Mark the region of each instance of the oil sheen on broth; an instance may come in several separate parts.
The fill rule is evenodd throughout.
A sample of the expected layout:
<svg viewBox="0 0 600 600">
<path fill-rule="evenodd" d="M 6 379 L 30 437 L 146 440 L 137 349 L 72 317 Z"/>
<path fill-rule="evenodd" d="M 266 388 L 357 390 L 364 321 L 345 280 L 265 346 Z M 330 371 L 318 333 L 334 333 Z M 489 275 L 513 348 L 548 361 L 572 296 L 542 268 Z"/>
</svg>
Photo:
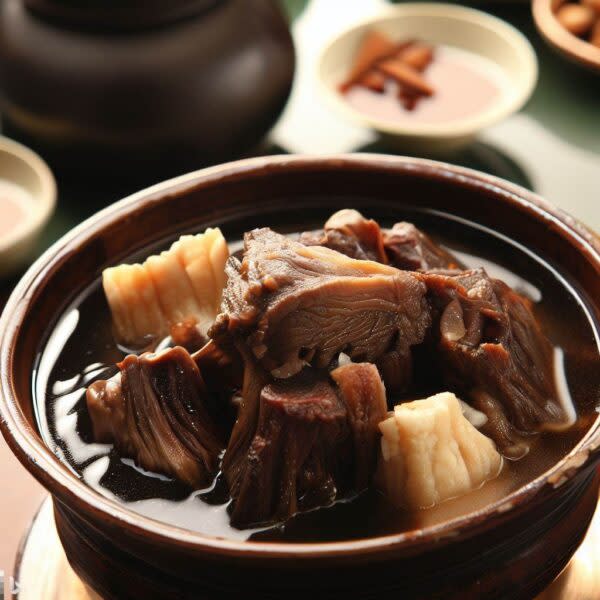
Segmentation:
<svg viewBox="0 0 600 600">
<path fill-rule="evenodd" d="M 556 349 L 555 357 L 577 408 L 578 420 L 568 432 L 539 434 L 529 454 L 518 462 L 507 462 L 501 476 L 464 497 L 447 501 L 434 508 L 420 511 L 400 511 L 378 492 L 372 489 L 350 500 L 339 501 L 332 506 L 293 517 L 284 526 L 241 530 L 231 527 L 227 513 L 228 495 L 219 477 L 209 489 L 192 492 L 180 483 L 162 475 L 143 471 L 129 459 L 120 458 L 108 445 L 94 443 L 85 401 L 85 388 L 94 380 L 108 377 L 117 371 L 113 364 L 124 357 L 125 351 L 116 345 L 111 332 L 111 316 L 98 280 L 73 303 L 52 331 L 40 355 L 34 379 L 34 393 L 39 426 L 45 440 L 55 453 L 85 482 L 104 495 L 117 500 L 138 513 L 211 536 L 242 540 L 324 541 L 350 539 L 393 533 L 431 525 L 463 515 L 497 501 L 541 474 L 574 446 L 594 417 L 599 400 L 600 374 L 597 368 L 598 353 L 597 332 L 584 305 L 569 284 L 547 264 L 510 241 L 477 227 L 440 216 L 411 214 L 401 216 L 410 220 L 452 251 L 469 267 L 484 266 L 490 275 L 501 279 L 534 302 L 535 313 Z M 423 397 L 438 390 L 425 389 L 412 393 L 411 398 Z"/>
<path fill-rule="evenodd" d="M 397 99 L 397 83 L 387 80 L 385 91 L 381 94 L 360 86 L 353 86 L 344 96 L 346 101 L 359 111 L 377 119 L 409 124 L 431 125 L 448 123 L 479 115 L 487 111 L 512 92 L 511 84 L 502 69 L 492 61 L 460 49 L 442 46 L 435 49 L 435 57 L 424 75 L 428 83 L 435 89 L 433 97 L 420 99 L 413 110 L 406 110 Z"/>
</svg>

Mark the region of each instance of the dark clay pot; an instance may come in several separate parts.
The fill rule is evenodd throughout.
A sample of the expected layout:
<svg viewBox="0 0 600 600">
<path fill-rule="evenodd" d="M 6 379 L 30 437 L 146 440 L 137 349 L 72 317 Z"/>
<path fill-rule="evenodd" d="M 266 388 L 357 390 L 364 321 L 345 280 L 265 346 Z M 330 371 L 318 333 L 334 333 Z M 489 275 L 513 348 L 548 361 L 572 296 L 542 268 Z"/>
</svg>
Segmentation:
<svg viewBox="0 0 600 600">
<path fill-rule="evenodd" d="M 218 224 L 230 231 L 242 231 L 262 224 L 290 230 L 299 224 L 322 222 L 324 215 L 349 205 L 374 215 L 400 216 L 410 205 L 424 211 L 444 211 L 502 232 L 550 261 L 559 271 L 568 272 L 597 320 L 600 316 L 600 242 L 582 226 L 534 194 L 504 181 L 462 168 L 422 160 L 365 155 L 324 158 L 276 157 L 240 161 L 187 175 L 136 194 L 94 216 L 54 245 L 26 274 L 13 293 L 0 320 L 0 425 L 8 442 L 20 461 L 53 495 L 58 532 L 76 574 L 104 598 L 119 600 L 134 598 L 230 599 L 247 595 L 253 598 L 384 598 L 388 593 L 400 598 L 474 598 L 523 600 L 533 597 L 561 571 L 581 541 L 597 504 L 598 481 L 595 468 L 600 458 L 600 415 L 594 414 L 581 425 L 581 441 L 542 476 L 482 510 L 433 526 L 403 533 L 342 542 L 297 544 L 231 541 L 208 537 L 144 517 L 86 487 L 44 444 L 37 429 L 33 410 L 31 376 L 40 344 L 67 303 L 98 276 L 102 269 L 149 245 L 187 231 Z"/>
<path fill-rule="evenodd" d="M 168 2 L 132 0 L 6 0 L 0 4 L 0 68 L 1 108 L 6 131 L 37 149 L 60 172 L 106 174 L 135 179 L 153 180 L 242 155 L 257 145 L 279 116 L 289 95 L 294 71 L 294 50 L 288 27 L 276 0 L 173 0 Z"/>
</svg>

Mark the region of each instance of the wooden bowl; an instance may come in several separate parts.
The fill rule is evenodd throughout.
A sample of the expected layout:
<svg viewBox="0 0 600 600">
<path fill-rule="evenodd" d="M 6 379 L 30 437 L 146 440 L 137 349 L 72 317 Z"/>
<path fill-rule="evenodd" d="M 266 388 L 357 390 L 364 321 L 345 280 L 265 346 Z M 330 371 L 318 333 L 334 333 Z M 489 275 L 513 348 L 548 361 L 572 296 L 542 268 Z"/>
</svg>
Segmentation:
<svg viewBox="0 0 600 600">
<path fill-rule="evenodd" d="M 598 500 L 594 468 L 600 457 L 600 415 L 589 419 L 575 448 L 539 478 L 481 510 L 431 527 L 385 536 L 330 543 L 241 542 L 208 537 L 142 516 L 90 489 L 46 447 L 37 429 L 32 398 L 32 377 L 41 343 L 67 303 L 108 266 L 155 242 L 163 243 L 181 231 L 217 224 L 232 232 L 263 224 L 287 229 L 321 221 L 326 214 L 344 206 L 400 217 L 410 204 L 427 211 L 444 211 L 499 231 L 547 258 L 560 271 L 569 273 L 571 282 L 580 290 L 595 320 L 600 319 L 600 243 L 584 227 L 534 194 L 504 181 L 463 168 L 417 159 L 368 155 L 317 158 L 281 156 L 240 161 L 193 173 L 152 187 L 103 210 L 57 242 L 32 267 L 17 286 L 0 320 L 0 425 L 8 443 L 21 462 L 53 495 L 58 532 L 70 562 L 79 576 L 103 598 L 238 598 L 243 592 L 259 598 L 349 597 L 371 598 L 393 593 L 399 597 L 488 598 L 530 598 L 560 572 L 582 539 Z"/>
<path fill-rule="evenodd" d="M 566 0 L 533 0 L 532 5 L 533 16 L 537 28 L 546 41 L 557 51 L 572 62 L 596 72 L 600 72 L 600 49 L 572 34 L 563 27 L 556 18 L 555 13 Z"/>
</svg>

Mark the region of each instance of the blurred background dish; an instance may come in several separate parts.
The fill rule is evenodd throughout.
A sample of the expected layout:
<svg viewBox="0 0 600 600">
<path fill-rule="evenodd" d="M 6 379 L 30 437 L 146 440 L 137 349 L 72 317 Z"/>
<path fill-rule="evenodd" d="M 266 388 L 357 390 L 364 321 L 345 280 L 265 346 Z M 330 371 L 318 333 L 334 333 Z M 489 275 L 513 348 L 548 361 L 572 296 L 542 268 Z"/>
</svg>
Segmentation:
<svg viewBox="0 0 600 600">
<path fill-rule="evenodd" d="M 510 25 L 485 13 L 468 8 L 448 4 L 408 3 L 386 9 L 376 16 L 364 20 L 337 36 L 325 47 L 318 65 L 318 77 L 321 89 L 333 108 L 351 120 L 373 128 L 397 141 L 408 151 L 438 152 L 467 144 L 478 131 L 499 121 L 520 109 L 530 96 L 537 80 L 537 60 L 531 45 L 523 35 Z M 437 80 L 440 84 L 431 99 L 427 99 L 404 118 L 397 118 L 403 111 L 394 112 L 380 99 L 370 107 L 364 98 L 350 98 L 341 94 L 338 87 L 346 78 L 365 35 L 374 30 L 397 42 L 416 39 L 434 46 L 434 56 L 429 80 L 434 86 Z M 447 121 L 434 113 L 429 120 L 418 115 L 424 112 L 431 112 L 438 95 L 440 104 L 452 105 L 460 110 L 453 116 L 449 111 Z M 497 88 L 487 103 L 470 107 L 469 104 L 482 84 Z"/>
<path fill-rule="evenodd" d="M 0 5 L 0 80 L 5 131 L 42 153 L 54 168 L 78 174 L 103 174 L 100 183 L 111 176 L 147 181 L 150 172 L 153 180 L 242 155 L 257 146 L 282 111 L 290 91 L 294 70 L 294 48 L 285 18 L 276 0 L 231 0 L 155 2 L 144 8 L 139 1 L 121 2 L 112 20 L 107 19 L 107 9 L 98 9 L 100 2 L 75 3 L 64 0 L 7 0 Z"/>
<path fill-rule="evenodd" d="M 563 0 L 533 0 L 532 7 L 534 20 L 539 32 L 550 45 L 563 56 L 572 62 L 596 72 L 600 74 L 600 3 L 593 0 L 584 0 L 581 5 L 572 3 L 568 4 Z M 563 24 L 557 17 L 564 8 L 579 7 L 576 14 L 563 13 Z M 572 21 L 571 32 L 564 26 Z M 575 34 L 575 30 L 579 35 Z"/>
<path fill-rule="evenodd" d="M 37 237 L 53 212 L 56 196 L 56 187 L 53 175 L 44 161 L 36 154 L 24 146 L 0 135 L 0 277 L 8 275 L 19 269 L 32 257 Z"/>
<path fill-rule="evenodd" d="M 30 8 L 35 13 L 76 26 L 84 26 L 94 29 L 101 27 L 114 31 L 137 30 L 141 28 L 163 25 L 196 15 L 216 4 L 220 0 L 171 0 L 167 3 L 162 0 L 82 0 L 78 1 L 60 0 L 23 0 L 26 7 Z"/>
</svg>

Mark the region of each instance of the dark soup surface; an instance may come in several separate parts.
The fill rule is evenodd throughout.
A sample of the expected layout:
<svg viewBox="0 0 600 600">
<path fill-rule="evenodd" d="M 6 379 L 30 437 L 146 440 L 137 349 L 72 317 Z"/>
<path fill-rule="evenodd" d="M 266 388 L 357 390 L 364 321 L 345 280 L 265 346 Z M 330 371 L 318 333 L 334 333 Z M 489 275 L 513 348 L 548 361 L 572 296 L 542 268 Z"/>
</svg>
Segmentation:
<svg viewBox="0 0 600 600">
<path fill-rule="evenodd" d="M 528 453 L 519 459 L 505 458 L 500 475 L 461 497 L 448 499 L 432 507 L 411 509 L 394 504 L 376 485 L 337 498 L 327 505 L 302 512 L 281 521 L 234 528 L 231 523 L 231 500 L 226 479 L 221 472 L 202 490 L 163 473 L 145 470 L 132 458 L 116 450 L 112 443 L 97 442 L 86 402 L 86 388 L 95 381 L 107 379 L 119 371 L 115 365 L 130 352 L 116 342 L 111 314 L 100 278 L 76 298 L 53 327 L 40 351 L 33 386 L 39 428 L 47 444 L 83 481 L 103 495 L 140 514 L 187 529 L 222 538 L 300 542 L 346 540 L 394 533 L 433 525 L 475 511 L 501 499 L 542 474 L 578 443 L 596 414 L 600 399 L 600 370 L 598 366 L 598 330 L 583 299 L 569 281 L 538 256 L 503 236 L 447 215 L 405 211 L 395 218 L 411 221 L 469 269 L 484 267 L 490 277 L 500 279 L 524 298 L 551 344 L 556 388 L 562 407 L 574 422 L 563 431 L 543 431 L 527 438 Z M 409 386 L 391 396 L 388 383 L 388 407 L 403 401 L 421 399 L 449 388 L 436 377 L 421 376 L 428 360 L 426 347 L 415 352 L 415 374 Z M 223 231 L 232 251 L 240 249 L 240 232 Z M 308 228 L 287 226 L 280 231 L 275 223 L 273 229 L 283 234 Z M 393 220 L 381 220 L 382 227 L 391 227 Z M 153 247 L 135 261 L 157 251 Z"/>
</svg>

